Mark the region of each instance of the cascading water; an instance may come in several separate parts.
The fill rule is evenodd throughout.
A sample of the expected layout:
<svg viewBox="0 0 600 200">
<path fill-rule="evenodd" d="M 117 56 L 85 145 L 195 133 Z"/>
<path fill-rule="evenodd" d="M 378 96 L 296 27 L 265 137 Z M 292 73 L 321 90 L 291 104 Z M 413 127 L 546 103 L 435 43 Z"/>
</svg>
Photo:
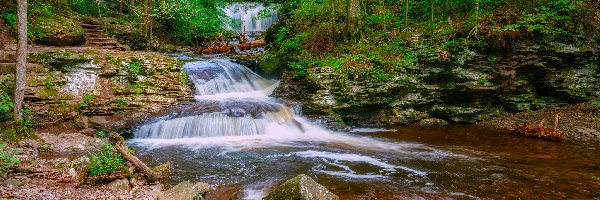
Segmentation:
<svg viewBox="0 0 600 200">
<path fill-rule="evenodd" d="M 387 174 L 393 173 L 398 170 L 419 176 L 425 176 L 427 172 L 402 166 L 390 165 L 378 159 L 362 155 L 350 154 L 342 154 L 325 151 L 316 151 L 317 147 L 309 147 L 320 144 L 330 144 L 341 148 L 362 149 L 369 151 L 391 151 L 423 156 L 427 156 L 433 158 L 440 155 L 433 149 L 416 144 L 404 143 L 391 143 L 371 138 L 331 132 L 312 124 L 306 119 L 296 115 L 293 108 L 285 105 L 279 99 L 268 97 L 279 82 L 265 79 L 243 66 L 226 59 L 214 59 L 206 61 L 188 62 L 184 66 L 196 88 L 196 103 L 173 112 L 169 115 L 157 118 L 137 128 L 131 143 L 162 147 L 175 145 L 179 146 L 183 145 L 189 148 L 224 148 L 226 152 L 243 150 L 252 152 L 252 149 L 290 147 L 296 148 L 303 147 L 305 151 L 289 152 L 288 156 L 302 157 L 308 159 L 318 158 L 325 160 L 333 159 L 315 168 L 315 172 L 326 174 L 359 178 L 383 178 Z M 349 163 L 362 162 L 386 169 L 380 171 L 358 172 L 351 168 Z M 332 166 L 342 169 L 330 168 Z M 337 155 L 338 159 L 332 158 Z"/>
<path fill-rule="evenodd" d="M 235 30 L 241 32 L 245 31 L 248 32 L 261 32 L 265 31 L 278 19 L 276 11 L 274 8 L 276 5 L 274 4 L 266 5 L 263 3 L 254 3 L 247 2 L 243 3 L 232 3 L 227 6 L 224 10 L 227 16 L 228 16 L 234 20 L 234 22 L 237 22 L 235 27 L 230 27 L 230 29 Z M 261 16 L 261 12 L 264 13 L 266 12 L 271 14 Z"/>
<path fill-rule="evenodd" d="M 504 135 L 476 128 L 452 130 L 448 128 L 419 129 L 415 128 L 375 129 L 358 128 L 347 132 L 334 132 L 321 128 L 298 114 L 300 110 L 291 108 L 278 99 L 268 97 L 279 82 L 265 79 L 245 67 L 224 59 L 189 62 L 184 66 L 196 88 L 196 102 L 176 108 L 166 115 L 150 120 L 136 129 L 134 138 L 127 141 L 146 162 L 174 162 L 172 181 L 197 180 L 220 186 L 239 188 L 244 199 L 261 199 L 272 186 L 301 173 L 307 174 L 344 199 L 499 199 L 508 197 L 535 199 L 540 197 L 586 199 L 597 196 L 600 186 L 596 165 L 600 159 L 597 149 L 579 149 L 544 141 L 536 141 Z M 587 155 L 583 160 L 571 155 Z M 556 156 L 561 159 L 548 159 Z M 589 189 L 582 190 L 582 185 Z"/>
</svg>

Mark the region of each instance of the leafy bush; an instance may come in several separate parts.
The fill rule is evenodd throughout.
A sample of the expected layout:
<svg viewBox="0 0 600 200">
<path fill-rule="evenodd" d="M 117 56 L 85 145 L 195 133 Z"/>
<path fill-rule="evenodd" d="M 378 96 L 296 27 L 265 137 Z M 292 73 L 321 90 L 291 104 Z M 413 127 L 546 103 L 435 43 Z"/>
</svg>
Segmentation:
<svg viewBox="0 0 600 200">
<path fill-rule="evenodd" d="M 166 31 L 166 35 L 178 41 L 182 41 L 188 44 L 193 44 L 197 41 L 203 41 L 225 32 L 223 28 L 227 24 L 228 19 L 222 9 L 225 5 L 223 1 L 219 0 L 165 0 L 159 2 L 157 7 L 154 12 L 159 14 L 156 21 L 160 24 L 162 29 Z"/>
<path fill-rule="evenodd" d="M 16 152 L 14 150 L 6 149 L 0 142 L 0 174 L 2 174 L 6 173 L 9 169 L 9 168 L 20 164 L 20 160 L 19 159 L 15 157 Z"/>
<path fill-rule="evenodd" d="M 91 177 L 118 171 L 125 167 L 124 162 L 122 157 L 111 144 L 106 144 L 97 152 L 89 155 L 90 160 L 88 177 L 89 176 Z"/>
<path fill-rule="evenodd" d="M 121 97 L 122 98 L 118 98 L 117 101 L 117 105 L 120 106 L 127 106 L 128 104 L 125 98 Z"/>
<path fill-rule="evenodd" d="M 99 17 L 105 16 L 109 16 L 115 14 L 117 9 L 116 6 L 119 3 L 112 1 L 108 1 L 88 0 L 68 0 L 69 5 L 70 5 L 73 10 L 78 12 L 78 13 L 91 15 Z"/>
<path fill-rule="evenodd" d="M 97 132 L 97 136 L 100 138 L 105 138 L 107 136 L 105 131 L 101 131 L 103 130 Z"/>
<path fill-rule="evenodd" d="M 5 121 L 10 120 L 12 116 L 12 112 L 14 105 L 11 97 L 5 94 L 1 94 L 3 95 L 0 95 L 0 121 Z"/>
<path fill-rule="evenodd" d="M 12 81 L 7 78 L 4 78 L 0 84 L 0 122 L 7 121 L 12 119 L 12 112 L 14 107 L 12 97 L 13 91 L 13 86 Z"/>
<path fill-rule="evenodd" d="M 94 98 L 94 96 L 88 94 L 84 94 L 82 98 L 83 101 L 79 106 L 80 109 L 83 109 L 89 106 L 92 102 Z"/>
<path fill-rule="evenodd" d="M 139 75 L 141 71 L 142 67 L 142 63 L 139 61 L 131 61 L 133 62 L 129 63 L 129 71 L 128 71 L 130 75 L 135 76 Z"/>
</svg>

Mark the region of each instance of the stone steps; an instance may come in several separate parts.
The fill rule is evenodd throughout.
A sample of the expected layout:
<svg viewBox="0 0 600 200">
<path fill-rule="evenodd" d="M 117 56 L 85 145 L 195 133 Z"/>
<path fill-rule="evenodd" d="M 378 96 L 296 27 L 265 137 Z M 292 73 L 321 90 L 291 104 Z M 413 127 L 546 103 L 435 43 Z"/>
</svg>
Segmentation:
<svg viewBox="0 0 600 200">
<path fill-rule="evenodd" d="M 124 46 L 118 43 L 118 41 L 107 34 L 103 32 L 103 29 L 101 25 L 85 24 L 80 24 L 82 28 L 86 31 L 86 36 L 87 44 L 91 46 L 96 46 L 104 49 L 117 50 L 126 50 L 128 49 Z"/>
</svg>

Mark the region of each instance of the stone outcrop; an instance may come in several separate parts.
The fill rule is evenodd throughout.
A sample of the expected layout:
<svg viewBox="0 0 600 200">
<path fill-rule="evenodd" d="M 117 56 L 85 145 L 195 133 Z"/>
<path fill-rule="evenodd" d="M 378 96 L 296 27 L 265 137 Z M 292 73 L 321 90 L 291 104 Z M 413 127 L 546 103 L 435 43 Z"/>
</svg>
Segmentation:
<svg viewBox="0 0 600 200">
<path fill-rule="evenodd" d="M 263 200 L 278 200 L 282 199 L 295 200 L 338 200 L 339 198 L 324 187 L 316 182 L 311 178 L 306 175 L 302 174 L 288 180 L 282 184 L 273 189 Z"/>
<path fill-rule="evenodd" d="M 147 114 L 157 112 L 180 103 L 192 100 L 192 87 L 187 81 L 187 76 L 180 61 L 159 53 L 110 51 L 106 50 L 98 51 L 88 50 L 84 51 L 55 51 L 38 53 L 30 56 L 29 60 L 40 64 L 28 66 L 27 86 L 25 92 L 26 106 L 32 109 L 37 116 L 36 125 L 41 126 L 50 125 L 57 122 L 66 120 L 74 122 L 75 128 L 88 128 L 88 126 L 105 126 L 137 117 L 142 118 Z M 6 77 L 10 80 L 13 75 L 9 72 L 1 75 L 0 80 Z"/>
<path fill-rule="evenodd" d="M 451 123 L 472 123 L 508 112 L 517 112 L 588 101 L 600 95 L 600 86 L 599 55 L 593 48 L 579 47 L 567 44 L 553 43 L 543 44 L 520 44 L 515 50 L 504 52 L 485 50 L 477 52 L 465 46 L 449 52 L 449 59 L 441 59 L 436 56 L 428 57 L 422 54 L 415 69 L 407 69 L 406 73 L 400 74 L 388 80 L 343 78 L 333 69 L 327 66 L 308 69 L 305 78 L 290 78 L 285 73 L 280 87 L 275 90 L 275 96 L 303 103 L 302 110 L 304 115 L 328 115 L 335 119 L 340 119 L 346 124 L 364 126 L 395 124 L 409 124 L 421 122 L 426 125 Z"/>
<path fill-rule="evenodd" d="M 83 45 L 86 41 L 86 40 L 83 28 L 72 19 L 60 16 L 56 16 L 52 17 L 43 17 L 34 19 L 31 23 L 32 24 L 30 32 L 32 32 L 33 36 L 32 41 L 38 44 L 52 46 L 76 46 Z"/>
</svg>

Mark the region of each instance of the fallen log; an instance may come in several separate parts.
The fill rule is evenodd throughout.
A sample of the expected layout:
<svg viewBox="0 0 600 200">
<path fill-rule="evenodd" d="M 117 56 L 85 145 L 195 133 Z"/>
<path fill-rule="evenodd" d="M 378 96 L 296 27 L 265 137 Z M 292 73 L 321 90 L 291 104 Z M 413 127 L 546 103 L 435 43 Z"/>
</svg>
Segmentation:
<svg viewBox="0 0 600 200">
<path fill-rule="evenodd" d="M 154 171 L 150 168 L 138 158 L 135 156 L 130 154 L 128 147 L 124 143 L 124 138 L 114 132 L 109 132 L 109 138 L 111 142 L 117 151 L 121 154 L 124 159 L 130 163 L 137 169 L 143 173 L 147 180 L 152 181 L 164 179 L 163 172 Z"/>
<path fill-rule="evenodd" d="M 250 49 L 259 47 L 267 45 L 265 44 L 267 43 L 263 40 L 258 40 L 254 41 L 251 41 L 239 44 L 237 47 L 241 50 L 248 50 Z"/>
<path fill-rule="evenodd" d="M 515 124 L 515 125 L 509 127 L 509 132 L 512 134 L 520 135 L 528 137 L 532 137 L 536 138 L 545 139 L 561 142 L 561 141 L 565 140 L 565 136 L 557 130 L 559 121 L 559 114 L 555 114 L 554 128 L 545 128 L 544 126 L 545 118 L 537 125 L 530 125 L 526 122 L 522 125 Z"/>
</svg>

